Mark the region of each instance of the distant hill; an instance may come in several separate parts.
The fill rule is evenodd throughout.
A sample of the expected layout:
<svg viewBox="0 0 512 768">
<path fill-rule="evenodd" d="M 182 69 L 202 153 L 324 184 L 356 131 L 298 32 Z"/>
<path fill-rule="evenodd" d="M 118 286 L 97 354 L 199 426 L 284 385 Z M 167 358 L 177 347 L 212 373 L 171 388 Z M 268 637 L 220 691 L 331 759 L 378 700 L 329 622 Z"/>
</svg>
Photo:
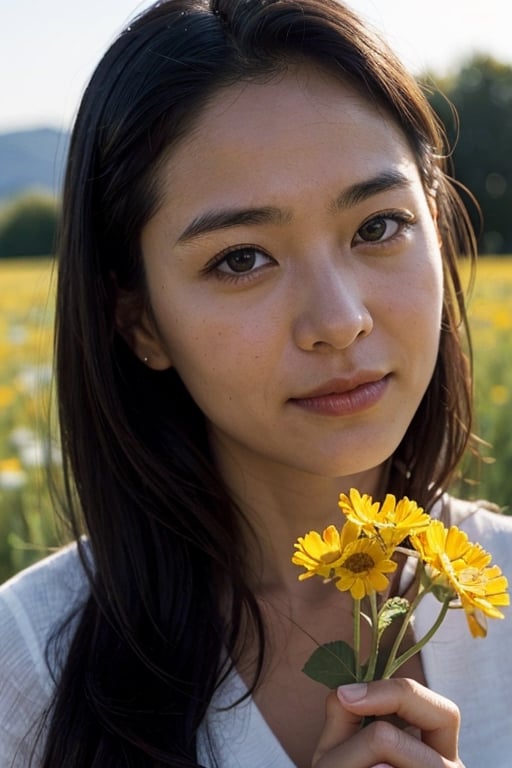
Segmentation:
<svg viewBox="0 0 512 768">
<path fill-rule="evenodd" d="M 62 181 L 64 165 L 69 143 L 69 134 L 49 128 L 41 128 L 0 134 L 0 201 L 22 193 L 27 189 L 37 187 L 45 189 L 56 194 L 60 192 Z"/>
</svg>

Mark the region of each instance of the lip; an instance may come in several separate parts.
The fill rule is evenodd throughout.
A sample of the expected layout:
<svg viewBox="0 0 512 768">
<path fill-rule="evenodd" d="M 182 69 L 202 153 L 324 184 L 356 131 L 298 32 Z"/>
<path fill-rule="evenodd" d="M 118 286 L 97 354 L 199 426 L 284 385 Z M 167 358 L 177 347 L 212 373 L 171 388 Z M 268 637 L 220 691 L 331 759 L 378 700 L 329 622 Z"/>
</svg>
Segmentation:
<svg viewBox="0 0 512 768">
<path fill-rule="evenodd" d="M 302 409 L 322 415 L 339 416 L 348 416 L 368 409 L 377 404 L 383 397 L 387 389 L 390 377 L 381 373 L 365 372 L 360 372 L 352 377 L 333 379 L 322 384 L 318 387 L 298 397 L 290 398 L 289 403 Z"/>
</svg>

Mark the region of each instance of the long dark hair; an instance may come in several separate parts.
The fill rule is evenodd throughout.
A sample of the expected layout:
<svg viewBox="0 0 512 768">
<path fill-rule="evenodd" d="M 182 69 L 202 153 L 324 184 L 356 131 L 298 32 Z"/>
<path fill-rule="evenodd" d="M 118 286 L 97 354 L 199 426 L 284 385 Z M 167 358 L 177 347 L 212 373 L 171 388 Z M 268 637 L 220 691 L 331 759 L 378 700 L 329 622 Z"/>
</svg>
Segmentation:
<svg viewBox="0 0 512 768">
<path fill-rule="evenodd" d="M 67 492 L 67 510 L 77 538 L 85 531 L 88 543 L 78 542 L 89 575 L 91 596 L 76 619 L 77 627 L 60 673 L 45 740 L 43 767 L 196 766 L 196 733 L 224 668 L 223 658 L 236 660 L 249 630 L 260 650 L 255 672 L 261 671 L 264 647 L 263 623 L 244 571 L 243 518 L 227 494 L 212 464 L 204 420 L 175 371 L 153 372 L 137 361 L 116 327 L 116 291 L 132 296 L 134 313 L 147 301 L 140 249 L 140 232 L 160 203 L 159 170 L 163 161 L 200 116 L 202 109 L 219 88 L 242 79 L 269 77 L 298 60 L 313 61 L 380 104 L 401 127 L 415 154 L 427 195 L 437 209 L 445 273 L 445 296 L 439 355 L 431 384 L 399 448 L 389 462 L 387 491 L 409 496 L 428 507 L 449 482 L 468 441 L 471 419 L 469 376 L 458 333 L 466 321 L 456 259 L 475 250 L 468 219 L 445 172 L 443 136 L 421 90 L 388 49 L 348 9 L 332 0 L 163 0 L 141 15 L 119 36 L 98 66 L 84 95 L 73 132 L 64 193 L 58 281 L 56 357 L 59 412 Z"/>
</svg>

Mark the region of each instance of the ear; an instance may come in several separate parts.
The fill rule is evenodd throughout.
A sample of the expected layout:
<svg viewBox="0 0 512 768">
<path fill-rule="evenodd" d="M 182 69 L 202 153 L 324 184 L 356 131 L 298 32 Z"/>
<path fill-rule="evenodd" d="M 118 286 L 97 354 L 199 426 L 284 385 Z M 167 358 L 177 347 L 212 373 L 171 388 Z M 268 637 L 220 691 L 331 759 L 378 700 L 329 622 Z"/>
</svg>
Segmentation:
<svg viewBox="0 0 512 768">
<path fill-rule="evenodd" d="M 154 370 L 166 370 L 172 366 L 172 361 L 162 341 L 155 323 L 148 309 L 142 306 L 140 298 L 130 291 L 123 290 L 116 286 L 116 328 L 136 356 L 146 365 Z"/>
</svg>

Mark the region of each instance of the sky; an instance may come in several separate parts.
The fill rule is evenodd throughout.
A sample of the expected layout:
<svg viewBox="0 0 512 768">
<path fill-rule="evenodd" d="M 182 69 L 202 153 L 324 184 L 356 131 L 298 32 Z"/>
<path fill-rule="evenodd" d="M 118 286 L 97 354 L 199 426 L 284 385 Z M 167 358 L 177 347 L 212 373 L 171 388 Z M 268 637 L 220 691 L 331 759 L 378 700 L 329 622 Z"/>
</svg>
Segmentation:
<svg viewBox="0 0 512 768">
<path fill-rule="evenodd" d="M 53 127 L 66 130 L 70 128 L 84 87 L 97 62 L 109 44 L 134 15 L 151 4 L 151 0 L 0 0 L 0 133 L 37 127 Z M 474 52 L 487 53 L 502 61 L 512 64 L 512 45 L 510 39 L 509 0 L 347 0 L 349 5 L 358 12 L 385 37 L 413 73 L 420 73 L 428 69 L 442 75 L 453 70 Z"/>
</svg>

